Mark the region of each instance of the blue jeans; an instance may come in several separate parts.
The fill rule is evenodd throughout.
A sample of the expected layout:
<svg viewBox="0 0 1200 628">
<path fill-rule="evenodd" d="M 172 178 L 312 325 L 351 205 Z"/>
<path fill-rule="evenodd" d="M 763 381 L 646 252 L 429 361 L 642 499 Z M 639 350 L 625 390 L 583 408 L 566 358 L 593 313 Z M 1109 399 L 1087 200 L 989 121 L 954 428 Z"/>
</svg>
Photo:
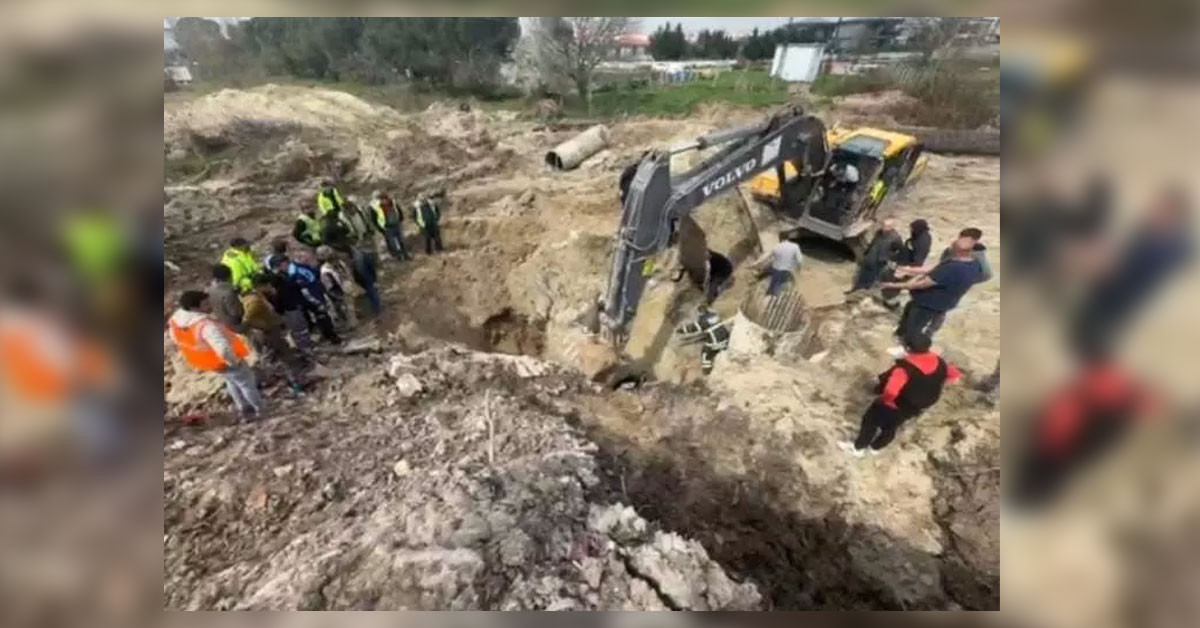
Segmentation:
<svg viewBox="0 0 1200 628">
<path fill-rule="evenodd" d="M 399 259 L 410 259 L 411 255 L 406 250 L 400 224 L 385 226 L 383 230 L 384 239 L 387 247 L 392 256 Z"/>
<path fill-rule="evenodd" d="M 767 291 L 767 295 L 776 296 L 785 284 L 792 280 L 792 275 L 791 271 L 779 270 L 772 268 L 770 271 L 770 279 Z"/>
<path fill-rule="evenodd" d="M 354 257 L 352 273 L 356 282 L 363 288 L 373 314 L 378 316 L 382 309 L 381 300 L 377 288 L 376 262 L 374 255 L 363 251 L 358 251 Z"/>
</svg>

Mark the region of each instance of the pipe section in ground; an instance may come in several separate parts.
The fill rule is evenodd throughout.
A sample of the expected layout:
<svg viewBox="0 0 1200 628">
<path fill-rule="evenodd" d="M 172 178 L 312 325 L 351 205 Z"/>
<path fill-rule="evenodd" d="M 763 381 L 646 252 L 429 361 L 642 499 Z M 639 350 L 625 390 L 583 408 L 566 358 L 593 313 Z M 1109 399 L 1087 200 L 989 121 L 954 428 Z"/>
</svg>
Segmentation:
<svg viewBox="0 0 1200 628">
<path fill-rule="evenodd" d="M 607 128 L 603 125 L 595 125 L 571 139 L 563 143 L 546 153 L 545 158 L 546 163 L 557 170 L 566 170 L 573 169 L 589 157 L 600 151 L 608 145 L 609 138 Z"/>
</svg>

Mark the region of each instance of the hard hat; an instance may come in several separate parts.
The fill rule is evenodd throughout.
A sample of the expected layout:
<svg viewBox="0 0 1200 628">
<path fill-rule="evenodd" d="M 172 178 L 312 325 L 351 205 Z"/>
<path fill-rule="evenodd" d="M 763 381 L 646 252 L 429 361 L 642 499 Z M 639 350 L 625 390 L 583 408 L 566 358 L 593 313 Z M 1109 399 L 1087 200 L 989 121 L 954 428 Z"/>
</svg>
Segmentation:
<svg viewBox="0 0 1200 628">
<path fill-rule="evenodd" d="M 384 192 L 381 190 L 375 190 L 372 194 L 372 198 L 376 200 L 382 199 L 384 196 Z"/>
</svg>

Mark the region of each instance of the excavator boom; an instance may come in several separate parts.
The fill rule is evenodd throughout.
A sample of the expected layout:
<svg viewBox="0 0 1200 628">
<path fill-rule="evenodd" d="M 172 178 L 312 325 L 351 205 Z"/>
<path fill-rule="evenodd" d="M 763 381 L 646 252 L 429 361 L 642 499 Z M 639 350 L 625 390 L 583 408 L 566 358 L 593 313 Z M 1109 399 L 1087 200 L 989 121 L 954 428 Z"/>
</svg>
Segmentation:
<svg viewBox="0 0 1200 628">
<path fill-rule="evenodd" d="M 667 247 L 679 219 L 713 198 L 764 171 L 775 169 L 781 180 L 784 161 L 790 161 L 807 174 L 823 171 L 828 157 L 824 125 L 816 117 L 805 114 L 799 107 L 788 107 L 757 124 L 715 132 L 669 150 L 651 151 L 641 158 L 626 194 L 613 260 L 600 319 L 609 332 L 620 338 L 634 316 L 645 284 L 644 265 L 647 259 Z M 686 150 L 703 149 L 714 146 L 724 147 L 689 171 L 675 176 L 670 171 L 670 155 Z"/>
</svg>

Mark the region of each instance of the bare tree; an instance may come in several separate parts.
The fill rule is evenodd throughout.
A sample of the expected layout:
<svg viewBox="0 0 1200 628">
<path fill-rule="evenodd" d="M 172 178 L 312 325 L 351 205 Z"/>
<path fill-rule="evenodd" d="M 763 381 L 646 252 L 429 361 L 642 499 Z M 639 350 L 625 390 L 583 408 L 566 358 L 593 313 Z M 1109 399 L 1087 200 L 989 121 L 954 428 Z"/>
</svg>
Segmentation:
<svg viewBox="0 0 1200 628">
<path fill-rule="evenodd" d="M 568 17 L 555 20 L 539 20 L 535 35 L 539 50 L 539 57 L 549 64 L 549 71 L 556 75 L 565 77 L 573 83 L 591 112 L 593 80 L 596 67 L 603 61 L 611 57 L 618 46 L 617 38 L 632 26 L 632 21 L 626 17 Z"/>
<path fill-rule="evenodd" d="M 936 52 L 951 43 L 960 30 L 964 22 L 964 18 L 920 18 L 911 40 L 915 47 L 920 53 L 922 64 L 928 64 Z"/>
</svg>

